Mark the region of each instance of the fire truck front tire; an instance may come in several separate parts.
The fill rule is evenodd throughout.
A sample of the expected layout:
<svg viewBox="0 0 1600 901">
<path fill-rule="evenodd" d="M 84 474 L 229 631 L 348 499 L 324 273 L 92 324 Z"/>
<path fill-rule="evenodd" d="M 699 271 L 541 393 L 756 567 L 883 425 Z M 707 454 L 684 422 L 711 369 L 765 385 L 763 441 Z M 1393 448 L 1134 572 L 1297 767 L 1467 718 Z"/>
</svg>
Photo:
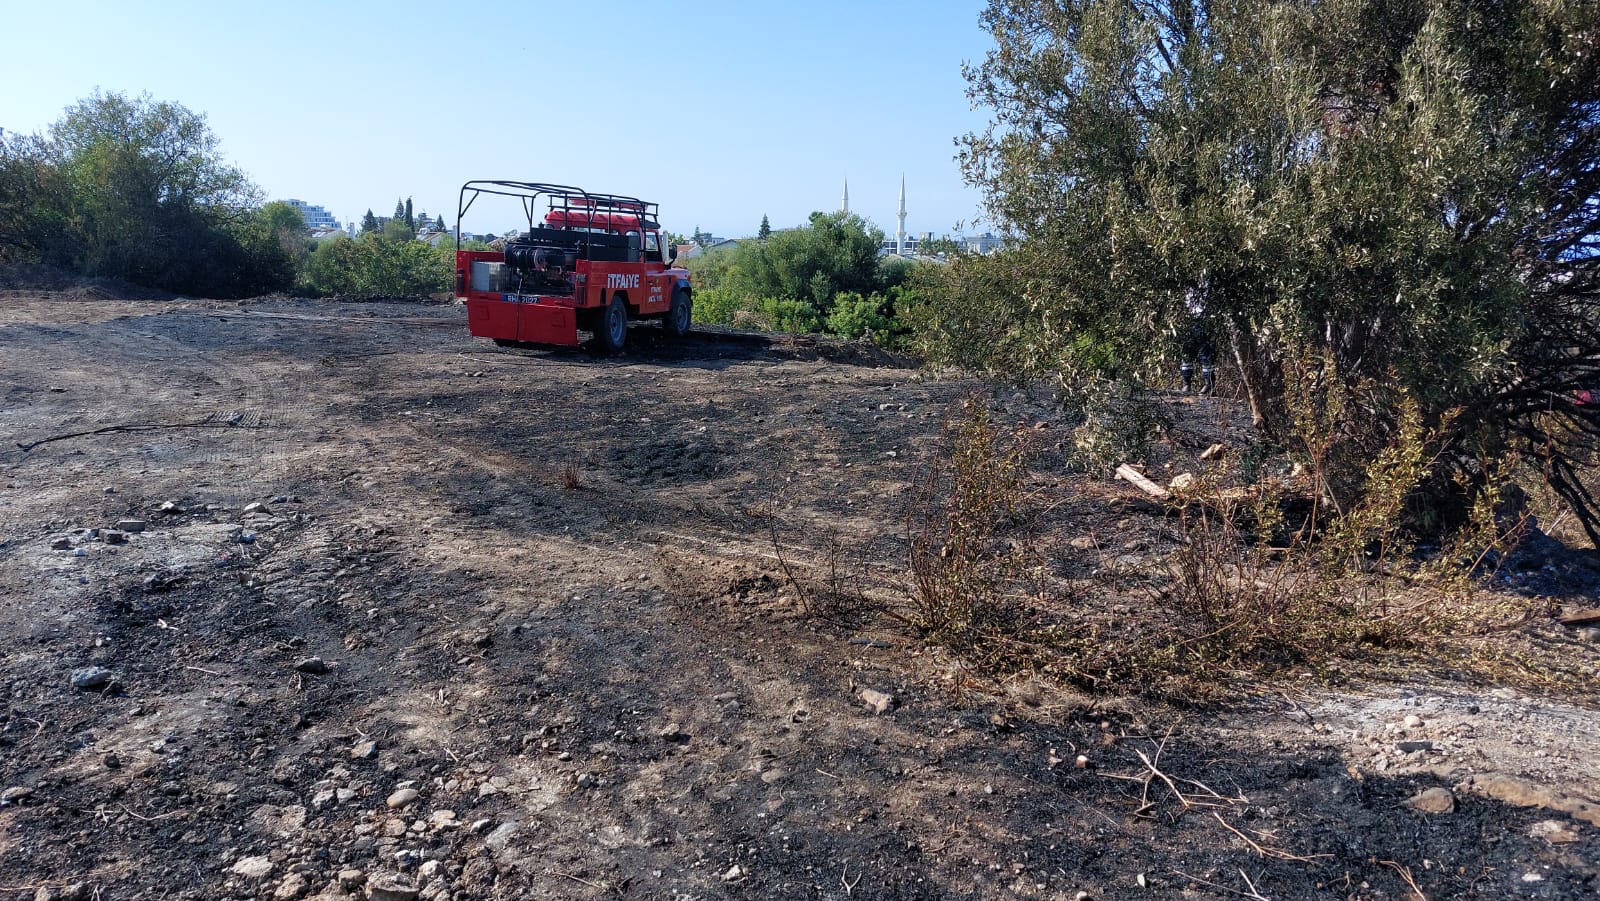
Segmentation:
<svg viewBox="0 0 1600 901">
<path fill-rule="evenodd" d="M 603 351 L 613 352 L 620 350 L 626 342 L 628 321 L 626 301 L 618 295 L 613 297 L 596 324 L 595 335 L 597 343 Z"/>
<path fill-rule="evenodd" d="M 692 301 L 687 291 L 680 289 L 674 291 L 664 324 L 669 334 L 675 337 L 682 337 L 688 333 L 692 318 Z"/>
</svg>

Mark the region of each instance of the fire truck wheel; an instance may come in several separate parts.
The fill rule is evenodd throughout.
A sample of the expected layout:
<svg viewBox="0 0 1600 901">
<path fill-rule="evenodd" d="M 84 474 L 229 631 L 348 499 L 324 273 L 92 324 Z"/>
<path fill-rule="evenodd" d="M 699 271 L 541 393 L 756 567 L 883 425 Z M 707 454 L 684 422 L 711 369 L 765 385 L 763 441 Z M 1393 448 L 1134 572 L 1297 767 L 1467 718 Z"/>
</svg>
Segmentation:
<svg viewBox="0 0 1600 901">
<path fill-rule="evenodd" d="M 624 346 L 627 334 L 627 308 L 622 296 L 613 296 L 595 330 L 596 339 L 601 348 L 607 351 L 618 351 Z"/>
<path fill-rule="evenodd" d="M 674 337 L 682 337 L 689 331 L 692 317 L 692 303 L 688 292 L 680 289 L 673 293 L 669 309 L 664 322 L 668 332 Z"/>
</svg>

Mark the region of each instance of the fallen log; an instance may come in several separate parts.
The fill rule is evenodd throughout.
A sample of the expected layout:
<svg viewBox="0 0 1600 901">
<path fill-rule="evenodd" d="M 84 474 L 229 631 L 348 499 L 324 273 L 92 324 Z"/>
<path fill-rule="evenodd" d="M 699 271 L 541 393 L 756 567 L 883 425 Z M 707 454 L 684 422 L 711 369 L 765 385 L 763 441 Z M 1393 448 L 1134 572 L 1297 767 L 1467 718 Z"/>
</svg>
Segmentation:
<svg viewBox="0 0 1600 901">
<path fill-rule="evenodd" d="M 1125 463 L 1118 466 L 1116 470 L 1116 476 L 1129 482 L 1150 496 L 1163 499 L 1170 498 L 1171 492 L 1150 480 L 1130 465 Z"/>
<path fill-rule="evenodd" d="M 1560 616 L 1560 622 L 1564 625 L 1573 627 L 1600 624 L 1600 608 L 1590 608 L 1577 610 Z"/>
</svg>

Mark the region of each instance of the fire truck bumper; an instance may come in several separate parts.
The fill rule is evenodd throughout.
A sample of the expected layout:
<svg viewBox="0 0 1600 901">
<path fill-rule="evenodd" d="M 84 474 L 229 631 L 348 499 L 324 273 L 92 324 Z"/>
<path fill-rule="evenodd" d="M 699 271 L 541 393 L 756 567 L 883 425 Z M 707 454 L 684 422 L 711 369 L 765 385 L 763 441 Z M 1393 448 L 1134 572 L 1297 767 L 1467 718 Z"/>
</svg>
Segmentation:
<svg viewBox="0 0 1600 901">
<path fill-rule="evenodd" d="M 470 334 L 475 336 L 503 341 L 552 345 L 576 346 L 578 342 L 575 311 L 569 307 L 538 303 L 472 298 L 467 303 Z"/>
</svg>

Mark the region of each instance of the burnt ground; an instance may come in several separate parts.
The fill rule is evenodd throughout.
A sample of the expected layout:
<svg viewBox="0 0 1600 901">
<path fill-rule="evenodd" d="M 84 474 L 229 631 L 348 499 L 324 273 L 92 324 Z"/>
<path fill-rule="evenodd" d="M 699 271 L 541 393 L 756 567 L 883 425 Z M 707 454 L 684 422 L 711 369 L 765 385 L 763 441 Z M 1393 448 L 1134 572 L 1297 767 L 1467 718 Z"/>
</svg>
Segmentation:
<svg viewBox="0 0 1600 901">
<path fill-rule="evenodd" d="M 1295 679 L 1198 711 L 1086 696 L 1030 678 L 986 679 L 883 622 L 868 628 L 806 617 L 784 571 L 822 565 L 837 541 L 891 584 L 906 557 L 906 503 L 953 404 L 987 384 L 920 373 L 870 350 L 705 337 L 672 345 L 644 326 L 614 359 L 576 351 L 504 351 L 470 338 L 453 304 L 122 299 L 100 291 L 0 295 L 0 899 L 247 898 L 1579 898 L 1599 892 L 1600 717 L 1583 691 L 1547 697 L 1419 669 L 1416 680 L 1330 687 Z M 1097 540 L 1054 548 L 1063 570 L 1088 572 L 1154 551 L 1165 526 L 1119 483 L 1057 473 L 1078 492 L 1061 513 Z M 1593 686 L 1595 647 L 1545 619 L 1519 638 L 1566 646 L 1581 685 Z M 1185 399 L 1174 408 L 1201 427 L 1237 428 L 1227 401 Z M 1022 427 L 1050 418 L 1049 409 L 1007 389 L 993 401 Z M 1427 814 L 1404 803 L 1424 789 L 1451 789 L 1452 812 Z M 1596 570 L 1582 559 L 1562 581 L 1581 605 Z M 1556 564 L 1540 562 L 1520 578 L 1551 577 Z"/>
</svg>

